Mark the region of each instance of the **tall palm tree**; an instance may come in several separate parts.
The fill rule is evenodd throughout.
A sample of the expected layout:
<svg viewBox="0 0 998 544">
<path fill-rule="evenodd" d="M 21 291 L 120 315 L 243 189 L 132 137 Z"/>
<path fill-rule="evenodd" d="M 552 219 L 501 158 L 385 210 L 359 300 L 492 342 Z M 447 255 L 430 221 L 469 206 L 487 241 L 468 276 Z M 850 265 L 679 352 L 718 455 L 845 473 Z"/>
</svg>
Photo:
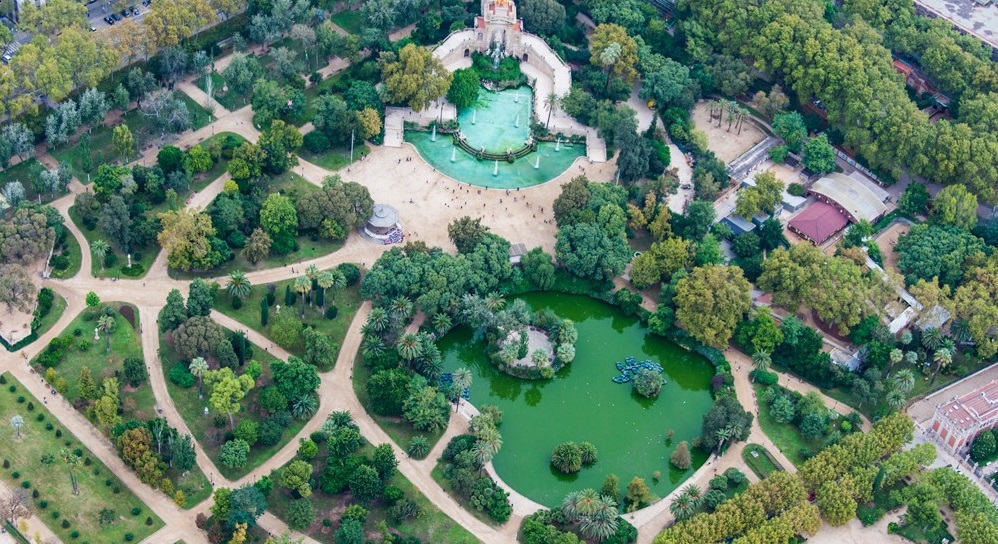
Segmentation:
<svg viewBox="0 0 998 544">
<path fill-rule="evenodd" d="M 293 402 L 292 407 L 292 415 L 298 419 L 307 419 L 314 415 L 318 407 L 317 401 L 311 393 L 306 393 Z"/>
<path fill-rule="evenodd" d="M 389 324 L 389 316 L 386 310 L 381 307 L 375 307 L 370 311 L 366 325 L 369 326 L 372 331 L 377 333 L 384 332 L 387 328 Z"/>
<path fill-rule="evenodd" d="M 897 372 L 894 377 L 894 384 L 896 389 L 904 393 L 908 393 L 913 389 L 915 382 L 915 376 L 912 370 L 905 368 Z"/>
<path fill-rule="evenodd" d="M 106 352 L 110 352 L 110 330 L 114 327 L 115 321 L 113 317 L 105 315 L 102 315 L 97 322 L 97 327 L 105 333 L 106 347 Z"/>
<path fill-rule="evenodd" d="M 597 510 L 594 514 L 583 517 L 580 521 L 580 527 L 581 531 L 586 537 L 600 541 L 605 540 L 617 532 L 618 519 L 617 502 L 608 496 L 600 496 L 600 501 Z"/>
<path fill-rule="evenodd" d="M 737 116 L 737 109 L 734 103 L 729 100 L 726 106 L 725 119 L 727 123 L 727 127 L 726 131 L 730 132 L 731 127 L 732 123 L 736 120 Z"/>
<path fill-rule="evenodd" d="M 556 92 L 551 91 L 545 96 L 544 103 L 548 110 L 547 119 L 545 129 L 549 128 L 551 117 L 554 110 L 557 109 L 560 103 L 560 99 Z"/>
<path fill-rule="evenodd" d="M 419 336 L 413 333 L 406 333 L 399 338 L 396 344 L 396 348 L 401 358 L 407 362 L 407 368 L 411 370 L 412 361 L 422 353 L 422 345 Z"/>
<path fill-rule="evenodd" d="M 682 493 L 690 497 L 696 507 L 699 507 L 703 500 L 704 496 L 702 490 L 696 485 L 691 483 L 683 488 Z"/>
<path fill-rule="evenodd" d="M 910 331 L 905 330 L 901 335 L 900 341 L 903 346 L 907 346 L 913 341 L 913 336 Z"/>
<path fill-rule="evenodd" d="M 231 299 L 243 299 L 249 295 L 251 291 L 251 283 L 246 277 L 245 273 L 238 271 L 234 271 L 229 274 L 228 278 L 228 282 L 226 286 L 226 291 L 230 298 Z"/>
<path fill-rule="evenodd" d="M 941 347 L 944 337 L 941 330 L 937 328 L 930 328 L 923 331 L 922 342 L 923 347 L 929 350 L 934 351 Z"/>
<path fill-rule="evenodd" d="M 570 519 L 577 520 L 583 517 L 594 515 L 600 508 L 600 498 L 595 489 L 589 488 L 583 490 L 571 492 L 564 499 L 562 505 L 562 512 Z"/>
<path fill-rule="evenodd" d="M 199 382 L 199 399 L 202 399 L 203 382 L 203 378 L 209 367 L 207 361 L 201 357 L 196 357 L 190 361 L 188 371 L 194 376 L 198 378 Z"/>
<path fill-rule="evenodd" d="M 75 495 L 79 494 L 77 479 L 75 475 L 75 471 L 80 462 L 80 458 L 74 453 L 67 448 L 63 448 L 59 450 L 59 456 L 66 465 L 70 476 L 73 491 L 71 492 Z"/>
<path fill-rule="evenodd" d="M 607 45 L 601 53 L 598 60 L 601 66 L 603 67 L 607 77 L 605 88 L 607 90 L 612 79 L 610 73 L 612 68 L 620 58 L 622 54 L 622 45 L 618 43 L 614 42 Z"/>
<path fill-rule="evenodd" d="M 478 464 L 480 473 L 484 471 L 484 467 L 493 459 L 494 455 L 488 445 L 478 440 L 472 447 L 472 451 L 476 463 Z"/>
<path fill-rule="evenodd" d="M 915 351 L 909 351 L 905 353 L 905 362 L 908 364 L 913 365 L 918 362 L 918 353 Z"/>
<path fill-rule="evenodd" d="M 293 290 L 300 294 L 302 305 L 301 316 L 304 320 L 305 314 L 305 302 L 306 294 L 311 291 L 311 281 L 305 276 L 300 276 L 294 279 Z"/>
<path fill-rule="evenodd" d="M 894 366 L 902 361 L 904 357 L 904 352 L 900 349 L 896 348 L 892 349 L 889 355 L 890 364 L 889 368 L 888 375 L 889 376 Z"/>
<path fill-rule="evenodd" d="M 718 439 L 718 446 L 717 453 L 720 454 L 724 443 L 735 436 L 740 433 L 741 429 L 739 426 L 732 424 L 717 431 L 716 436 Z"/>
<path fill-rule="evenodd" d="M 696 507 L 690 497 L 684 493 L 680 493 L 672 502 L 670 505 L 670 510 L 676 519 L 680 521 L 687 519 L 693 516 L 696 510 Z"/>
<path fill-rule="evenodd" d="M 307 267 L 305 271 L 306 276 L 310 282 L 315 283 L 320 273 L 319 269 L 316 265 L 312 264 Z M 313 307 L 314 297 L 309 301 L 309 307 Z"/>
<path fill-rule="evenodd" d="M 503 441 L 500 432 L 492 426 L 488 426 L 478 434 L 478 443 L 485 445 L 492 456 L 496 455 L 502 447 Z"/>
<path fill-rule="evenodd" d="M 942 368 L 947 366 L 952 363 L 952 353 L 949 349 L 941 348 L 934 353 L 933 359 L 936 364 L 936 368 L 930 382 L 930 387 L 934 382 L 938 373 Z"/>
<path fill-rule="evenodd" d="M 111 248 L 107 241 L 100 239 L 95 241 L 91 245 L 91 250 L 94 256 L 98 259 L 101 268 L 101 272 L 104 272 L 104 265 L 105 259 Z"/>
<path fill-rule="evenodd" d="M 375 335 L 365 335 L 365 336 L 361 344 L 361 350 L 365 360 L 371 360 L 379 358 L 385 352 L 385 345 L 379 336 Z"/>
<path fill-rule="evenodd" d="M 389 312 L 393 320 L 397 324 L 403 323 L 412 316 L 413 309 L 413 305 L 411 300 L 404 296 L 400 295 L 392 300 L 389 306 Z"/>
<path fill-rule="evenodd" d="M 448 330 L 449 330 L 452 325 L 452 321 L 449 315 L 443 312 L 438 312 L 432 319 L 432 323 L 435 331 L 439 334 L 442 334 Z"/>
<path fill-rule="evenodd" d="M 505 305 L 505 301 L 499 293 L 495 292 L 490 292 L 483 301 L 485 301 L 485 305 L 490 311 L 495 312 L 502 310 Z"/>
<path fill-rule="evenodd" d="M 757 371 L 757 374 L 753 376 L 752 381 L 754 382 L 757 375 L 760 373 L 767 372 L 772 363 L 771 358 L 769 354 L 763 351 L 759 351 L 753 354 L 752 359 L 753 368 Z"/>
<path fill-rule="evenodd" d="M 323 271 L 317 276 L 316 281 L 317 286 L 321 289 L 323 303 L 321 308 L 324 314 L 326 307 L 326 297 L 325 299 L 326 290 L 330 289 L 335 283 L 335 277 L 331 271 Z"/>
<path fill-rule="evenodd" d="M 886 396 L 886 402 L 891 408 L 895 410 L 899 410 L 905 405 L 906 401 L 905 394 L 901 391 L 896 389 L 888 392 Z"/>
<path fill-rule="evenodd" d="M 465 367 L 461 367 L 453 372 L 452 377 L 452 382 L 458 389 L 458 394 L 455 400 L 455 410 L 457 410 L 464 391 L 466 388 L 470 388 L 472 381 L 472 373 Z"/>
<path fill-rule="evenodd" d="M 961 344 L 969 341 L 971 338 L 969 327 L 966 321 L 962 320 L 955 320 L 950 327 L 950 334 L 955 342 Z"/>
</svg>

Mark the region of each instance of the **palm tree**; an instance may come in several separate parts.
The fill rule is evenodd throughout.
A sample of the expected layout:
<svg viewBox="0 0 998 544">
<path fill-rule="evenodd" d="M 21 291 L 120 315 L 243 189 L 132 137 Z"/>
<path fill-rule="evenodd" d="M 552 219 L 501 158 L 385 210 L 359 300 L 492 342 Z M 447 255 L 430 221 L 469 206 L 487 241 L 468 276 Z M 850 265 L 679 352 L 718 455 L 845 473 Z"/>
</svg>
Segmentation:
<svg viewBox="0 0 998 544">
<path fill-rule="evenodd" d="M 600 496 L 597 511 L 593 514 L 582 518 L 580 522 L 580 528 L 582 533 L 589 538 L 599 541 L 605 540 L 617 532 L 618 520 L 617 502 L 608 496 Z"/>
<path fill-rule="evenodd" d="M 558 106 L 560 102 L 560 98 L 556 93 L 552 91 L 545 96 L 544 103 L 548 110 L 547 119 L 545 129 L 549 128 L 551 117 L 553 112 Z"/>
<path fill-rule="evenodd" d="M 378 333 L 385 331 L 389 324 L 389 317 L 387 311 L 381 307 L 374 307 L 370 313 L 366 325 L 369 326 L 372 331 Z"/>
<path fill-rule="evenodd" d="M 105 241 L 101 239 L 94 241 L 91 245 L 91 250 L 93 254 L 99 261 L 102 274 L 104 271 L 104 264 L 106 256 L 110 250 L 110 245 Z"/>
<path fill-rule="evenodd" d="M 228 282 L 226 286 L 226 291 L 230 298 L 231 299 L 243 299 L 249 295 L 251 291 L 251 283 L 246 277 L 245 273 L 238 271 L 234 271 L 229 274 L 228 278 Z"/>
<path fill-rule="evenodd" d="M 313 264 L 306 267 L 305 274 L 309 281 L 315 283 L 320 273 L 319 268 Z M 313 307 L 314 298 L 309 300 L 309 307 Z"/>
<path fill-rule="evenodd" d="M 299 419 L 307 419 L 313 415 L 314 415 L 317 410 L 317 401 L 311 393 L 306 393 L 293 402 L 292 407 L 292 415 Z"/>
<path fill-rule="evenodd" d="M 478 435 L 478 443 L 484 445 L 490 453 L 491 456 L 496 455 L 500 450 L 503 444 L 503 442 L 500 432 L 494 427 L 490 426 L 482 430 Z"/>
<path fill-rule="evenodd" d="M 74 495 L 79 495 L 77 480 L 75 476 L 75 470 L 78 466 L 80 462 L 80 458 L 74 453 L 67 448 L 62 448 L 59 452 L 59 456 L 66 465 L 70 476 Z"/>
<path fill-rule="evenodd" d="M 741 429 L 736 425 L 730 425 L 717 431 L 716 436 L 718 439 L 718 446 L 717 453 L 719 455 L 725 442 L 740 433 Z"/>
<path fill-rule="evenodd" d="M 594 515 L 600 508 L 600 498 L 595 489 L 588 488 L 583 490 L 571 492 L 564 499 L 562 505 L 562 512 L 570 519 L 575 520 Z"/>
<path fill-rule="evenodd" d="M 10 420 L 10 425 L 13 430 L 15 430 L 17 439 L 21 438 L 20 432 L 24 425 L 24 421 L 22 416 L 15 414 Z"/>
<path fill-rule="evenodd" d="M 372 360 L 380 358 L 383 354 L 385 350 L 385 345 L 379 336 L 375 335 L 365 335 L 361 345 L 362 354 L 365 360 Z"/>
<path fill-rule="evenodd" d="M 696 507 L 690 497 L 684 493 L 681 493 L 674 499 L 670 505 L 670 510 L 676 519 L 680 521 L 687 519 L 693 516 L 696 510 Z"/>
<path fill-rule="evenodd" d="M 110 330 L 114 327 L 115 321 L 111 316 L 106 315 L 102 315 L 97 322 L 97 327 L 105 333 L 106 347 L 106 352 L 110 352 Z"/>
<path fill-rule="evenodd" d="M 302 305 L 301 317 L 304 319 L 305 315 L 305 302 L 306 294 L 311 291 L 311 281 L 305 276 L 300 276 L 295 278 L 293 286 L 294 291 L 300 294 Z"/>
<path fill-rule="evenodd" d="M 908 346 L 912 342 L 913 338 L 911 332 L 906 330 L 901 334 L 900 341 L 903 346 Z"/>
<path fill-rule="evenodd" d="M 941 347 L 942 343 L 944 337 L 941 330 L 937 328 L 930 328 L 923 331 L 922 344 L 926 349 L 934 351 Z"/>
<path fill-rule="evenodd" d="M 396 348 L 401 358 L 407 362 L 407 367 L 411 370 L 412 361 L 422 353 L 422 344 L 418 335 L 413 333 L 406 333 L 400 337 L 396 344 Z"/>
<path fill-rule="evenodd" d="M 904 393 L 908 393 L 913 389 L 915 382 L 915 376 L 912 370 L 908 369 L 902 369 L 897 372 L 894 377 L 894 384 L 896 389 Z"/>
<path fill-rule="evenodd" d="M 683 488 L 682 493 L 690 497 L 694 504 L 694 506 L 699 507 L 703 500 L 704 496 L 702 490 L 696 485 L 692 483 Z"/>
<path fill-rule="evenodd" d="M 325 313 L 326 305 L 326 300 L 325 295 L 327 290 L 335 285 L 335 278 L 332 272 L 328 271 L 324 271 L 317 276 L 316 281 L 317 286 L 321 289 L 323 303 L 322 308 L 323 313 Z"/>
<path fill-rule="evenodd" d="M 891 351 L 889 355 L 890 365 L 888 373 L 889 376 L 894 366 L 902 361 L 904 357 L 904 352 L 900 349 L 896 348 Z"/>
<path fill-rule="evenodd" d="M 455 412 L 459 405 L 465 389 L 470 388 L 472 381 L 472 374 L 467 368 L 461 367 L 453 372 L 452 377 L 452 384 L 458 388 L 458 393 L 455 402 Z"/>
<path fill-rule="evenodd" d="M 449 330 L 452 325 L 452 321 L 449 315 L 443 312 L 438 312 L 432 319 L 432 323 L 435 331 L 439 334 L 442 334 L 448 330 Z"/>
<path fill-rule="evenodd" d="M 604 69 L 607 77 L 605 88 L 607 90 L 611 81 L 610 72 L 612 68 L 620 58 L 622 53 L 622 45 L 615 42 L 607 45 L 601 53 L 598 60 L 600 64 Z"/>
<path fill-rule="evenodd" d="M 725 121 L 726 121 L 728 125 L 726 131 L 730 133 L 731 126 L 737 117 L 736 113 L 737 109 L 734 103 L 729 100 L 726 105 Z"/>
<path fill-rule="evenodd" d="M 490 292 L 484 300 L 486 308 L 493 312 L 497 312 L 503 309 L 505 305 L 505 301 L 500 294 L 495 292 Z"/>
<path fill-rule="evenodd" d="M 480 474 L 483 471 L 485 466 L 493 459 L 494 455 L 488 445 L 480 441 L 478 441 L 473 445 L 471 450 L 474 456 L 475 461 L 478 465 Z"/>
<path fill-rule="evenodd" d="M 955 320 L 950 327 L 950 335 L 956 343 L 961 344 L 968 342 L 971 338 L 969 327 L 966 321 L 962 320 Z"/>
<path fill-rule="evenodd" d="M 934 353 L 933 359 L 936 364 L 936 368 L 930 382 L 930 387 L 934 382 L 938 373 L 942 368 L 947 366 L 952 363 L 952 353 L 949 349 L 941 348 Z"/>
<path fill-rule="evenodd" d="M 891 408 L 895 410 L 899 410 L 905 405 L 906 401 L 905 394 L 901 391 L 896 389 L 888 392 L 886 396 L 886 402 Z"/>
<path fill-rule="evenodd" d="M 918 359 L 918 353 L 915 351 L 910 351 L 905 353 L 905 362 L 908 364 L 913 365 L 917 363 Z"/>
<path fill-rule="evenodd" d="M 209 367 L 207 361 L 201 357 L 196 357 L 190 361 L 188 371 L 194 376 L 198 378 L 199 382 L 199 399 L 202 399 L 203 378 Z"/>
<path fill-rule="evenodd" d="M 758 372 L 753 376 L 752 381 L 754 382 L 757 375 L 764 372 L 768 371 L 772 361 L 770 355 L 762 350 L 753 354 L 752 358 L 753 368 Z"/>
<path fill-rule="evenodd" d="M 407 297 L 400 295 L 391 301 L 389 308 L 389 312 L 393 320 L 398 324 L 407 320 L 411 317 L 413 310 L 413 304 Z"/>
</svg>

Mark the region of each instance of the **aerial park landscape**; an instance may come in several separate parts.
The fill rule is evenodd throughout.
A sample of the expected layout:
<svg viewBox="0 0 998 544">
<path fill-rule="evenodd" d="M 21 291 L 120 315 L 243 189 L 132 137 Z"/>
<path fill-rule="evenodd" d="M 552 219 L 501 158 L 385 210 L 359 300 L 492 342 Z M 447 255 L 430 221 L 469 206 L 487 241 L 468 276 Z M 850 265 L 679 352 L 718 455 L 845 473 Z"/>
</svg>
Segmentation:
<svg viewBox="0 0 998 544">
<path fill-rule="evenodd" d="M 993 324 L 998 317 L 998 169 L 998 44 L 956 15 L 922 3 L 824 5 L 810 0 L 769 0 L 757 6 L 636 0 L 314 1 L 154 0 L 133 4 L 53 0 L 5 6 L 0 176 L 0 543 L 433 543 L 998 542 L 998 342 Z"/>
</svg>

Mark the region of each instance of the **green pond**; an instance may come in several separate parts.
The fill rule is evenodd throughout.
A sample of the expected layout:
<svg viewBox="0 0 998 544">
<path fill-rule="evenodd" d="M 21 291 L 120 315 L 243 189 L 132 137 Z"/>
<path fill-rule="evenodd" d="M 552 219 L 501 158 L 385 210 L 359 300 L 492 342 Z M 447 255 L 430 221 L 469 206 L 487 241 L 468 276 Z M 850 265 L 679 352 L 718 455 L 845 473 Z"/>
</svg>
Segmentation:
<svg viewBox="0 0 998 544">
<path fill-rule="evenodd" d="M 701 431 L 702 417 L 712 405 L 709 383 L 714 370 L 707 360 L 666 340 L 649 334 L 637 318 L 626 316 L 612 306 L 588 297 L 547 292 L 530 294 L 521 297 L 533 310 L 550 309 L 560 317 L 574 320 L 579 334 L 575 360 L 550 380 L 522 380 L 497 371 L 486 358 L 481 345 L 472 341 L 472 330 L 462 326 L 445 336 L 439 344 L 446 372 L 465 366 L 474 374 L 469 398 L 474 405 L 495 404 L 505 413 L 502 425 L 503 448 L 494 459 L 495 470 L 506 483 L 527 497 L 548 507 L 559 504 L 568 492 L 591 487 L 599 489 L 607 474 L 617 474 L 622 491 L 634 476 L 641 477 L 659 498 L 675 489 L 704 462 L 707 456 L 694 449 L 694 466 L 685 472 L 673 468 L 667 460 L 681 440 L 692 441 Z M 632 392 L 631 383 L 615 384 L 611 379 L 619 373 L 614 364 L 629 356 L 661 363 L 667 381 L 658 399 L 645 399 Z M 550 466 L 550 455 L 555 446 L 566 441 L 589 441 L 598 448 L 599 462 L 572 475 L 564 475 Z M 676 432 L 670 444 L 666 443 L 667 430 Z M 663 475 L 657 484 L 651 478 L 656 470 Z"/>
<path fill-rule="evenodd" d="M 537 150 L 510 163 L 506 161 L 481 160 L 456 147 L 450 134 L 438 134 L 434 142 L 432 133 L 411 131 L 405 131 L 404 138 L 413 145 L 424 160 L 439 171 L 459 181 L 487 188 L 507 189 L 524 188 L 547 182 L 565 172 L 577 158 L 586 155 L 586 146 L 582 144 L 539 142 Z M 460 111 L 457 118 L 461 133 L 475 150 L 484 147 L 488 152 L 503 153 L 508 149 L 517 150 L 523 147 L 531 132 L 532 90 L 528 86 L 496 92 L 483 89 L 475 107 Z"/>
</svg>

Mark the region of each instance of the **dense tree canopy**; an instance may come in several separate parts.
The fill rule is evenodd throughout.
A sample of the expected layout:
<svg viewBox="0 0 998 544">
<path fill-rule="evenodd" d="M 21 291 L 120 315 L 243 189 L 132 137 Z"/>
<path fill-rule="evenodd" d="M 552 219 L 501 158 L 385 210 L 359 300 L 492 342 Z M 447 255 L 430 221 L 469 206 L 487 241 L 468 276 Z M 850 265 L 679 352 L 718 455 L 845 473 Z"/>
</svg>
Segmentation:
<svg viewBox="0 0 998 544">
<path fill-rule="evenodd" d="M 695 268 L 690 274 L 677 283 L 675 299 L 676 305 L 676 317 L 693 337 L 705 344 L 719 348 L 726 346 L 736 326 L 751 306 L 750 285 L 744 277 L 740 268 L 715 265 Z"/>
</svg>

